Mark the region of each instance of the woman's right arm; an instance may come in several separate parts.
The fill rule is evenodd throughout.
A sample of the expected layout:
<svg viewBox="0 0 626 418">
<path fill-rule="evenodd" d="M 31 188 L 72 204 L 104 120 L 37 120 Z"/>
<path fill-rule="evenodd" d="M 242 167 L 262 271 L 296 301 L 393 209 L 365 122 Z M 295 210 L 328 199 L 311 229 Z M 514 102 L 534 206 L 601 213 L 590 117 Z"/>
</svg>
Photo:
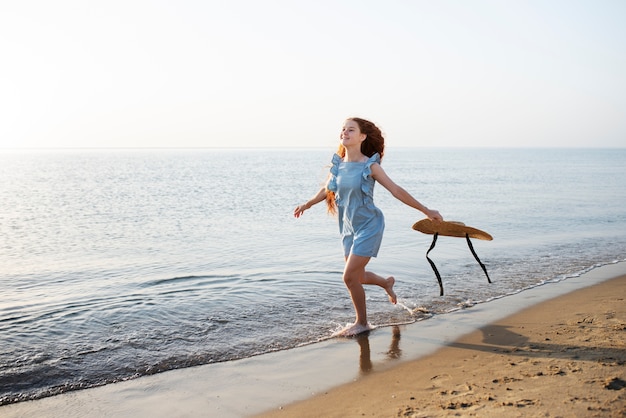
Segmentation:
<svg viewBox="0 0 626 418">
<path fill-rule="evenodd" d="M 314 205 L 323 201 L 326 199 L 326 188 L 322 187 L 315 196 L 305 203 L 296 207 L 294 211 L 294 215 L 297 219 L 302 215 L 304 211 L 308 209 Z"/>
</svg>

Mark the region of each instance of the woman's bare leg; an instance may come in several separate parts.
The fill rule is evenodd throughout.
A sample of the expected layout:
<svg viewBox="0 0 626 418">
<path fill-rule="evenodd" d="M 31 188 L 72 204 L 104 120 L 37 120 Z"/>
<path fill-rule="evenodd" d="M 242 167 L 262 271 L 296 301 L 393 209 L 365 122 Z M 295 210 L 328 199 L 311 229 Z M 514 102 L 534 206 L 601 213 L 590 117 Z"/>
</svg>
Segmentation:
<svg viewBox="0 0 626 418">
<path fill-rule="evenodd" d="M 392 275 L 386 279 L 374 273 L 369 271 L 365 271 L 364 277 L 361 281 L 362 284 L 377 285 L 383 288 L 387 292 L 389 299 L 392 304 L 397 304 L 397 297 L 393 289 L 395 283 L 395 279 Z"/>
<path fill-rule="evenodd" d="M 363 288 L 362 281 L 365 276 L 365 268 L 371 257 L 364 257 L 351 254 L 347 258 L 343 276 L 344 282 L 350 294 L 356 314 L 356 321 L 352 326 L 342 332 L 345 335 L 355 335 L 370 329 L 367 319 L 365 292 Z"/>
</svg>

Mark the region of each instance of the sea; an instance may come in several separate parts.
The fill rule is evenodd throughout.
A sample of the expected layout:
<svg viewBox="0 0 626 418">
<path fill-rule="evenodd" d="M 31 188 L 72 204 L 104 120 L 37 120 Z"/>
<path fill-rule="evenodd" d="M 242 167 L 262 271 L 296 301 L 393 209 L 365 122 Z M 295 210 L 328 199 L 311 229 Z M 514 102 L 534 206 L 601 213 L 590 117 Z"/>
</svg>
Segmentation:
<svg viewBox="0 0 626 418">
<path fill-rule="evenodd" d="M 332 338 L 334 332 L 354 320 L 353 306 L 342 280 L 343 258 L 337 222 L 321 203 L 294 219 L 293 209 L 314 195 L 326 179 L 334 149 L 111 149 L 17 150 L 0 152 L 0 405 L 9 404 L 203 364 L 226 362 L 316 343 Z M 488 271 L 490 284 L 464 239 L 440 236 L 430 255 L 441 275 L 446 293 L 440 297 L 437 279 L 425 256 L 433 237 L 411 229 L 424 215 L 394 199 L 379 183 L 375 188 L 375 203 L 385 213 L 386 227 L 382 248 L 367 268 L 385 277 L 395 276 L 398 304 L 392 306 L 382 288 L 366 287 L 368 319 L 377 328 L 423 321 L 550 283 L 567 280 L 604 265 L 626 261 L 626 149 L 394 148 L 389 146 L 381 164 L 390 177 L 428 207 L 439 210 L 446 220 L 459 221 L 492 234 L 493 241 L 472 240 L 473 247 Z"/>
</svg>

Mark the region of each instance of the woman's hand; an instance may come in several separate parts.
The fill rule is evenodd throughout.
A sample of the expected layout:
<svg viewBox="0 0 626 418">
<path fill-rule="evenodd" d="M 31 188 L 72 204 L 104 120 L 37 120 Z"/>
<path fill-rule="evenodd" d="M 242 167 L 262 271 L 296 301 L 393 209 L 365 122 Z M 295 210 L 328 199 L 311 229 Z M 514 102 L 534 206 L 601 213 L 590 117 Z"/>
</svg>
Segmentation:
<svg viewBox="0 0 626 418">
<path fill-rule="evenodd" d="M 304 211 L 308 209 L 306 202 L 305 204 L 297 206 L 294 211 L 294 217 L 299 218 L 304 212 Z"/>
<path fill-rule="evenodd" d="M 441 214 L 436 210 L 427 209 L 425 213 L 428 218 L 433 221 L 443 221 L 443 218 Z"/>
<path fill-rule="evenodd" d="M 313 206 L 325 200 L 326 198 L 326 188 L 322 187 L 314 197 L 305 203 L 296 207 L 294 210 L 294 217 L 299 218 L 304 212 L 304 211 L 309 209 Z"/>
</svg>

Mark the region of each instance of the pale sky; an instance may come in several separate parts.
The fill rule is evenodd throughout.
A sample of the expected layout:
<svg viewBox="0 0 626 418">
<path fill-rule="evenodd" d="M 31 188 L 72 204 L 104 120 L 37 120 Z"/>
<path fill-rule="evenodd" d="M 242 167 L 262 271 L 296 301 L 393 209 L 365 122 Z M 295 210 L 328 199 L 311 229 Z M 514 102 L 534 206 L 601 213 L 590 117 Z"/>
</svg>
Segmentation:
<svg viewBox="0 0 626 418">
<path fill-rule="evenodd" d="M 344 118 L 354 115 L 372 120 L 384 130 L 389 146 L 487 147 L 588 147 L 626 147 L 626 1 L 620 0 L 475 0 L 290 0 L 120 0 L 0 1 L 0 147 L 335 147 Z"/>
</svg>

